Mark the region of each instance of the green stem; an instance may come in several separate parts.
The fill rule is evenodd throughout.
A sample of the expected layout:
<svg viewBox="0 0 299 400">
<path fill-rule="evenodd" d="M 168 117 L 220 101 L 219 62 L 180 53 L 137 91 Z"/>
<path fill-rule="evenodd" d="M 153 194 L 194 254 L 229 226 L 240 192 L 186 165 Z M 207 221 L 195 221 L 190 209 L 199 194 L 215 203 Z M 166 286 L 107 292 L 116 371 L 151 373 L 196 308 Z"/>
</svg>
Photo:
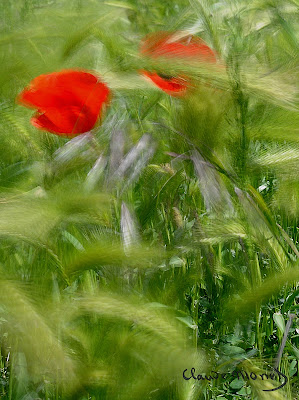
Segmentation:
<svg viewBox="0 0 299 400">
<path fill-rule="evenodd" d="M 242 89 L 241 80 L 240 67 L 237 61 L 232 72 L 233 76 L 232 76 L 234 88 L 234 93 L 239 133 L 240 133 L 239 150 L 240 152 L 238 156 L 238 169 L 241 181 L 244 186 L 245 184 L 247 174 L 248 152 L 248 141 L 247 137 L 246 124 L 248 105 L 248 100 Z"/>
<path fill-rule="evenodd" d="M 13 356 L 11 351 L 10 354 L 10 365 L 9 372 L 10 370 L 9 381 L 9 391 L 8 395 L 9 393 L 8 399 L 11 400 L 12 400 L 12 396 L 13 382 Z"/>
<path fill-rule="evenodd" d="M 240 118 L 240 147 L 241 151 L 240 158 L 240 167 L 241 177 L 243 181 L 243 183 L 246 178 L 247 172 L 248 145 L 248 143 L 246 133 L 246 122 L 247 106 L 247 102 L 243 95 L 242 91 L 240 91 L 239 96 Z"/>
</svg>

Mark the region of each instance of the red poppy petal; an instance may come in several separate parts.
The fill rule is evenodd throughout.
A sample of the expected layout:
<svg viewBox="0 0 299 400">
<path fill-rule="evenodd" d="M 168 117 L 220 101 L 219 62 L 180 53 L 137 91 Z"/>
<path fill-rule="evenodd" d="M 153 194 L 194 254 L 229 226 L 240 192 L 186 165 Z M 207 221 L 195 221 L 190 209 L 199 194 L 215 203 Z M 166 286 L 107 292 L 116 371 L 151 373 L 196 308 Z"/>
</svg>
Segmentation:
<svg viewBox="0 0 299 400">
<path fill-rule="evenodd" d="M 32 80 L 29 86 L 22 91 L 17 99 L 19 103 L 28 107 L 43 109 L 49 107 L 62 106 L 66 104 L 72 104 L 77 101 L 77 96 L 74 95 L 74 91 L 78 84 L 78 79 L 73 79 L 73 87 L 70 83 L 68 78 L 74 76 L 73 71 L 64 71 L 59 73 L 54 72 L 50 74 L 41 75 Z M 92 76 L 95 84 L 96 78 Z"/>
<path fill-rule="evenodd" d="M 200 61 L 211 62 L 216 62 L 216 58 L 214 52 L 205 43 L 202 39 L 189 35 L 176 39 L 175 36 L 178 36 L 179 32 L 159 32 L 148 35 L 142 44 L 141 48 L 141 52 L 145 55 L 156 58 L 156 57 L 187 58 L 191 57 Z"/>
<path fill-rule="evenodd" d="M 141 44 L 141 53 L 148 56 L 153 56 L 155 55 L 155 51 L 161 47 L 167 40 L 170 36 L 170 32 L 160 31 L 158 32 L 152 33 L 147 35 L 144 39 Z"/>
<path fill-rule="evenodd" d="M 42 130 L 46 130 L 48 131 L 60 135 L 58 134 L 63 134 L 63 132 L 59 132 L 59 128 L 49 119 L 47 117 L 45 114 L 40 114 L 36 113 L 31 119 L 31 124 L 37 128 Z"/>
<path fill-rule="evenodd" d="M 54 108 L 48 109 L 44 114 L 37 114 L 31 119 L 31 123 L 36 127 L 40 129 L 46 130 L 50 132 L 62 135 L 72 136 L 89 131 L 93 128 L 97 120 L 98 115 L 89 113 L 87 114 L 83 112 L 80 108 L 75 106 L 73 107 Z"/>
<path fill-rule="evenodd" d="M 163 56 L 175 58 L 191 58 L 198 61 L 211 62 L 216 62 L 216 58 L 213 52 L 207 45 L 198 43 L 190 43 L 189 45 L 185 45 L 180 43 L 170 43 L 162 46 L 156 51 L 156 56 Z"/>
<path fill-rule="evenodd" d="M 110 92 L 108 88 L 105 84 L 101 82 L 97 82 L 92 88 L 89 92 L 83 104 L 80 112 L 86 116 L 86 120 L 90 120 L 94 119 L 96 121 L 101 114 L 101 109 L 102 111 L 103 104 L 108 104 L 109 100 L 109 96 Z"/>
<path fill-rule="evenodd" d="M 164 31 L 151 34 L 146 37 L 141 46 L 141 53 L 149 57 L 154 58 L 165 57 L 180 60 L 184 60 L 188 59 L 193 61 L 204 62 L 216 62 L 216 58 L 215 54 L 205 43 L 202 39 L 189 35 L 183 35 L 179 32 L 168 32 Z M 165 79 L 156 73 L 153 73 L 142 71 L 143 74 L 153 81 L 156 85 L 169 94 L 175 96 L 181 95 L 186 91 L 188 84 L 187 80 L 180 76 L 169 79 Z"/>
<path fill-rule="evenodd" d="M 32 81 L 29 87 L 24 90 L 18 97 L 18 102 L 28 107 L 37 108 L 39 113 L 31 119 L 32 124 L 38 128 L 47 130 L 54 133 L 60 134 L 73 135 L 86 132 L 92 129 L 101 113 L 102 105 L 108 102 L 109 94 L 109 88 L 94 75 L 83 71 L 65 70 L 63 71 L 39 76 Z"/>
<path fill-rule="evenodd" d="M 180 77 L 173 78 L 169 79 L 165 79 L 155 73 L 150 73 L 146 71 L 142 71 L 143 75 L 150 79 L 154 84 L 167 93 L 173 96 L 183 95 L 182 94 L 186 91 L 188 84 L 186 80 Z"/>
<path fill-rule="evenodd" d="M 49 74 L 39 76 L 32 80 L 28 88 L 24 89 L 18 97 L 18 102 L 26 106 L 45 110 L 48 107 L 57 107 L 66 105 L 83 104 L 93 88 L 98 82 L 98 78 L 92 74 L 84 71 L 64 70 L 65 71 L 56 72 Z"/>
</svg>

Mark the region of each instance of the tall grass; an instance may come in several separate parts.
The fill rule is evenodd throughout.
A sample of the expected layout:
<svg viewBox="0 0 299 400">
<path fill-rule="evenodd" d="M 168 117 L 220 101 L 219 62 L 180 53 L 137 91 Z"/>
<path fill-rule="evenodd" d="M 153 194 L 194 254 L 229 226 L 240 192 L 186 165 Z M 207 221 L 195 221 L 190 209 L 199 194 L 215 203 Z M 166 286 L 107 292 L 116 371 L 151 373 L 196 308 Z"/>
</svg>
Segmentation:
<svg viewBox="0 0 299 400">
<path fill-rule="evenodd" d="M 298 107 L 296 81 L 298 74 L 298 3 L 292 0 L 258 0 L 250 3 L 239 0 L 214 1 L 184 0 L 159 2 L 155 0 L 101 1 L 6 0 L 1 4 L 0 125 L 0 263 L 0 398 L 13 400 L 46 399 L 112 400 L 117 399 L 187 400 L 198 399 L 294 399 L 299 397 L 298 368 L 298 317 L 293 321 L 279 367 L 289 380 L 281 390 L 265 392 L 278 386 L 278 381 L 240 380 L 233 373 L 244 370 L 258 374 L 271 370 L 281 343 L 289 313 L 298 313 L 299 283 L 298 250 L 299 184 L 298 175 Z M 98 71 L 113 92 L 112 102 L 102 123 L 94 133 L 70 140 L 37 130 L 28 123 L 32 112 L 15 104 L 16 95 L 36 76 L 65 68 L 81 68 Z M 140 40 L 148 33 L 166 29 L 184 31 L 201 36 L 217 54 L 222 67 L 190 65 L 147 60 L 139 55 Z M 178 73 L 189 74 L 198 85 L 191 97 L 172 98 L 144 79 L 138 71 L 153 68 L 172 76 Z M 183 380 L 183 371 L 194 367 L 197 374 L 226 373 L 226 379 L 190 381 Z"/>
</svg>

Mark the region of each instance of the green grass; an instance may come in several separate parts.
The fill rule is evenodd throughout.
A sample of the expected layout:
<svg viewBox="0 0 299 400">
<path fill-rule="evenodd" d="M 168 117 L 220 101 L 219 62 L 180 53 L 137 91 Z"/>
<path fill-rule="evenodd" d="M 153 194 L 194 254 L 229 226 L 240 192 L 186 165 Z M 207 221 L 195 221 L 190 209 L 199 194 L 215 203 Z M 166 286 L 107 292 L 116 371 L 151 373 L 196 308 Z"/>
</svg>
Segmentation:
<svg viewBox="0 0 299 400">
<path fill-rule="evenodd" d="M 296 82 L 298 77 L 298 2 L 293 0 L 221 1 L 180 0 L 176 2 L 151 0 L 95 1 L 2 0 L 0 10 L 0 140 L 0 398 L 7 400 L 102 400 L 299 399 L 298 362 L 298 317 L 293 322 L 279 367 L 289 380 L 285 387 L 276 391 L 262 391 L 279 386 L 277 382 L 254 380 L 239 382 L 232 374 L 242 370 L 262 374 L 274 365 L 289 313 L 298 314 L 299 283 L 298 250 L 299 184 L 298 175 L 298 107 Z M 66 68 L 96 69 L 111 88 L 114 97 L 101 125 L 93 132 L 93 136 L 71 141 L 36 129 L 29 122 L 32 111 L 15 104 L 15 97 L 35 76 Z M 138 53 L 140 42 L 146 33 L 164 30 L 186 30 L 203 38 L 222 60 L 223 68 L 145 60 Z M 170 97 L 143 79 L 138 70 L 153 68 L 168 75 L 189 74 L 198 85 L 192 96 L 185 98 Z M 200 374 L 227 373 L 227 378 L 208 381 L 184 381 L 182 371 L 193 368 Z"/>
</svg>

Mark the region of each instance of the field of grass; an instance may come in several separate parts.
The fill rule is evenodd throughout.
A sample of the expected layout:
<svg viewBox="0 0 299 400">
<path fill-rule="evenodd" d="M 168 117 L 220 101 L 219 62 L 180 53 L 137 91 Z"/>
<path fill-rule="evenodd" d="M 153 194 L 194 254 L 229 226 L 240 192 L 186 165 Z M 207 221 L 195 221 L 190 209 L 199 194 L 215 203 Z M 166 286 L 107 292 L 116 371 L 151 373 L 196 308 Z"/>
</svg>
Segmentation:
<svg viewBox="0 0 299 400">
<path fill-rule="evenodd" d="M 0 399 L 9 400 L 285 400 L 299 399 L 299 234 L 298 219 L 299 215 L 298 16 L 299 0 L 112 0 L 0 0 L 0 353 Z M 94 71 L 110 89 L 110 98 L 97 124 L 91 131 L 72 138 L 38 129 L 29 122 L 35 110 L 21 106 L 16 99 L 36 76 L 69 69 Z M 216 56 L 218 62 L 190 62 L 173 58 L 146 57 L 140 49 L 145 37 L 161 30 L 202 38 Z M 143 71 L 154 71 L 169 81 L 176 76 L 188 77 L 192 83 L 190 90 L 178 96 L 167 93 L 145 77 Z"/>
</svg>

